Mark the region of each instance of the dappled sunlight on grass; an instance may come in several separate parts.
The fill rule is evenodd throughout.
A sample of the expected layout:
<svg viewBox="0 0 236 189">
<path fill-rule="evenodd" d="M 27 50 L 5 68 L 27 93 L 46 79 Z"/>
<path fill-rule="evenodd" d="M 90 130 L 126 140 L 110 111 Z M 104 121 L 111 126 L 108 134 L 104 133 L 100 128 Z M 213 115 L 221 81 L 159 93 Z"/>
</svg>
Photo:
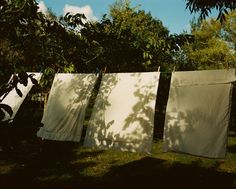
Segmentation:
<svg viewBox="0 0 236 189">
<path fill-rule="evenodd" d="M 17 164 L 12 163 L 0 162 L 0 175 L 9 174 L 16 168 Z"/>
<path fill-rule="evenodd" d="M 151 187 L 153 183 L 157 183 L 163 187 L 184 186 L 188 187 L 195 183 L 194 188 L 216 186 L 228 188 L 233 188 L 236 184 L 236 153 L 235 148 L 236 140 L 236 136 L 229 136 L 228 152 L 225 159 L 214 159 L 199 157 L 181 153 L 169 152 L 162 152 L 162 139 L 157 140 L 153 143 L 152 154 L 148 154 L 125 152 L 110 150 L 97 150 L 84 147 L 79 144 L 66 144 L 62 143 L 48 144 L 44 151 L 32 151 L 33 155 L 30 154 L 30 148 L 27 154 L 20 151 L 18 151 L 10 156 L 0 156 L 0 182 L 4 184 L 9 184 L 9 188 L 13 188 L 20 186 L 23 188 L 76 188 L 80 186 L 88 188 L 96 187 L 97 188 L 121 188 L 125 186 L 138 188 L 146 186 Z"/>
<path fill-rule="evenodd" d="M 201 167 L 208 168 L 212 168 L 217 167 L 218 172 L 219 171 L 236 173 L 236 137 L 229 137 L 229 142 L 228 148 L 230 148 L 235 145 L 235 152 L 232 153 L 229 149 L 225 159 L 215 159 L 200 157 L 182 153 L 170 152 L 162 152 L 162 140 L 157 141 L 154 145 L 153 148 L 153 153 L 152 157 L 157 157 L 161 159 L 165 160 L 170 164 L 177 162 L 183 164 L 196 164 Z"/>
<path fill-rule="evenodd" d="M 110 150 L 94 150 L 89 148 L 81 147 L 79 149 L 77 153 L 78 159 L 77 159 L 71 163 L 74 165 L 76 165 L 89 163 L 93 163 L 93 165 L 86 168 L 82 170 L 81 174 L 85 176 L 91 176 L 100 177 L 107 173 L 112 166 L 117 166 L 125 164 L 135 160 L 137 160 L 144 156 L 145 155 L 136 153 L 128 152 L 122 152 Z"/>
</svg>

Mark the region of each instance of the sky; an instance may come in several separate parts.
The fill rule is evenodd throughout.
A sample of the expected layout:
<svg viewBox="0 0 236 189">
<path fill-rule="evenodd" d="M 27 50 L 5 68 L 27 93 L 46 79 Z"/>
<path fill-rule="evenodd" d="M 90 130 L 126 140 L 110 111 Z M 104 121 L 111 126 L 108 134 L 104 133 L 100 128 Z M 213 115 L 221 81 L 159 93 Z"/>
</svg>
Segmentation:
<svg viewBox="0 0 236 189">
<path fill-rule="evenodd" d="M 190 11 L 186 7 L 186 0 L 131 0 L 131 7 L 139 6 L 139 10 L 145 10 L 146 12 L 150 12 L 153 17 L 162 21 L 163 25 L 168 28 L 171 34 L 179 34 L 185 31 L 190 32 L 190 22 L 194 16 L 197 17 L 197 14 L 190 14 Z M 43 12 L 47 10 L 48 7 L 50 9 L 58 16 L 64 15 L 66 12 L 79 13 L 84 13 L 89 20 L 100 20 L 104 14 L 109 13 L 109 9 L 110 5 L 114 4 L 116 0 L 38 0 L 40 9 Z"/>
</svg>

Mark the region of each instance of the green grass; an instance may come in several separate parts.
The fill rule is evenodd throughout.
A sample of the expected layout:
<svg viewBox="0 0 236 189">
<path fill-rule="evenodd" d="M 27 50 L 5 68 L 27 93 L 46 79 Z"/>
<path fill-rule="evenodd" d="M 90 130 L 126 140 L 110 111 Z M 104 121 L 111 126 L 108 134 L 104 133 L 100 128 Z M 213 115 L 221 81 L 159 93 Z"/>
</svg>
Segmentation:
<svg viewBox="0 0 236 189">
<path fill-rule="evenodd" d="M 84 187 L 85 188 L 144 188 L 158 186 L 162 188 L 171 188 L 175 187 L 188 188 L 236 188 L 236 136 L 230 136 L 228 144 L 228 152 L 225 159 L 212 159 L 171 152 L 166 153 L 162 152 L 162 140 L 158 140 L 154 142 L 151 155 L 144 154 L 106 150 L 99 150 L 82 147 L 81 145 L 69 143 L 45 143 L 43 151 L 39 151 L 38 143 L 21 142 L 23 146 L 20 146 L 12 152 L 4 153 L 0 152 L 0 182 L 2 186 L 7 185 L 2 188 L 58 188 L 67 189 Z"/>
</svg>

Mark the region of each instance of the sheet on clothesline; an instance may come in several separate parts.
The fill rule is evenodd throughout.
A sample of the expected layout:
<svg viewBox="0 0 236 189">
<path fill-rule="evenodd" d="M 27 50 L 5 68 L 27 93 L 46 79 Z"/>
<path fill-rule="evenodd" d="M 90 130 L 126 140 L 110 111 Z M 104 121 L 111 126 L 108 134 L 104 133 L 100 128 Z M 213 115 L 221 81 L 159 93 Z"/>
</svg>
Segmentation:
<svg viewBox="0 0 236 189">
<path fill-rule="evenodd" d="M 97 96 L 91 118 L 88 126 L 84 143 L 84 146 L 89 147 L 97 147 L 103 149 L 112 149 L 124 151 L 141 152 L 149 153 L 151 150 L 152 141 L 153 137 L 154 119 L 155 105 L 160 73 L 158 72 L 149 72 L 145 73 L 123 73 L 105 74 L 102 79 L 98 95 Z"/>
<path fill-rule="evenodd" d="M 24 100 L 27 95 L 31 89 L 33 85 L 33 84 L 29 78 L 27 86 L 23 86 L 25 85 L 19 83 L 17 84 L 17 88 L 21 91 L 22 95 L 22 97 L 20 97 L 17 93 L 15 89 L 14 89 L 11 91 L 9 93 L 4 99 L 2 102 L 4 104 L 5 104 L 9 105 L 12 109 L 13 113 L 11 117 L 8 113 L 5 117 L 4 120 L 14 119 L 15 116 L 17 112 Z M 33 74 L 34 74 L 33 77 L 35 79 L 38 81 L 41 79 L 42 73 L 28 72 L 27 73 L 28 75 Z"/>
<path fill-rule="evenodd" d="M 235 81 L 235 69 L 231 69 L 229 70 L 221 70 L 199 71 L 177 72 L 172 73 L 171 83 L 168 102 L 167 105 L 164 130 L 164 136 L 163 147 L 164 151 L 177 151 L 202 156 L 217 158 L 224 158 L 226 154 L 227 136 L 227 132 L 230 115 L 230 111 L 232 86 L 231 82 Z"/>
<path fill-rule="evenodd" d="M 44 114 L 41 122 L 45 125 L 37 132 L 37 136 L 46 139 L 50 140 L 65 141 L 72 141 L 79 142 L 81 138 L 81 135 L 86 109 L 88 105 L 91 94 L 97 79 L 97 76 L 94 74 L 71 74 L 67 73 L 65 74 L 59 73 L 55 75 Z"/>
</svg>

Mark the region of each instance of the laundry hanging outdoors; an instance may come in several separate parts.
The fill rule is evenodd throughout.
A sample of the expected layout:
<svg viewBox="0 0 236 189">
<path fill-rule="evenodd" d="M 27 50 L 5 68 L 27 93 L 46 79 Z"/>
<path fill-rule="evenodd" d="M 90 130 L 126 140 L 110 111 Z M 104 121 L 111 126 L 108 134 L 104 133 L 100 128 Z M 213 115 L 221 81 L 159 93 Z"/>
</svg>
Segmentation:
<svg viewBox="0 0 236 189">
<path fill-rule="evenodd" d="M 24 84 L 19 83 L 18 82 L 17 87 L 22 94 L 22 97 L 18 95 L 15 89 L 11 90 L 3 100 L 1 103 L 10 106 L 13 112 L 14 113 L 10 116 L 9 114 L 6 114 L 4 119 L 2 120 L 13 120 L 21 105 L 25 99 L 27 95 L 33 86 L 34 85 L 30 79 L 28 79 L 28 81 L 27 86 L 22 85 Z M 41 79 L 42 75 L 42 73 L 31 72 L 27 72 L 27 75 L 32 75 L 32 77 L 38 81 Z M 13 76 L 12 74 L 11 79 Z"/>
<path fill-rule="evenodd" d="M 37 133 L 37 136 L 44 139 L 62 141 L 72 141 L 79 142 L 81 138 L 81 133 L 82 131 L 86 108 L 87 108 L 92 91 L 97 80 L 97 76 L 94 74 L 75 74 L 63 73 L 59 73 L 55 75 L 50 93 L 44 114 L 42 120 L 43 125 Z"/>
<path fill-rule="evenodd" d="M 166 112 L 164 131 L 163 147 L 164 151 L 174 151 L 187 153 L 195 155 L 216 158 L 224 158 L 226 154 L 227 138 L 227 134 L 230 115 L 231 105 L 232 82 L 236 80 L 235 73 L 235 69 L 230 69 L 228 70 L 220 70 L 198 71 L 174 72 L 172 74 L 171 83 L 169 95 Z"/>
<path fill-rule="evenodd" d="M 84 146 L 89 147 L 94 147 L 104 149 L 111 149 L 125 151 L 150 153 L 152 144 L 154 123 L 154 119 L 156 98 L 159 81 L 160 72 L 148 72 L 144 73 L 117 73 L 105 74 L 102 79 L 98 95 L 97 96 L 93 110 L 88 126 L 84 142 Z"/>
</svg>

